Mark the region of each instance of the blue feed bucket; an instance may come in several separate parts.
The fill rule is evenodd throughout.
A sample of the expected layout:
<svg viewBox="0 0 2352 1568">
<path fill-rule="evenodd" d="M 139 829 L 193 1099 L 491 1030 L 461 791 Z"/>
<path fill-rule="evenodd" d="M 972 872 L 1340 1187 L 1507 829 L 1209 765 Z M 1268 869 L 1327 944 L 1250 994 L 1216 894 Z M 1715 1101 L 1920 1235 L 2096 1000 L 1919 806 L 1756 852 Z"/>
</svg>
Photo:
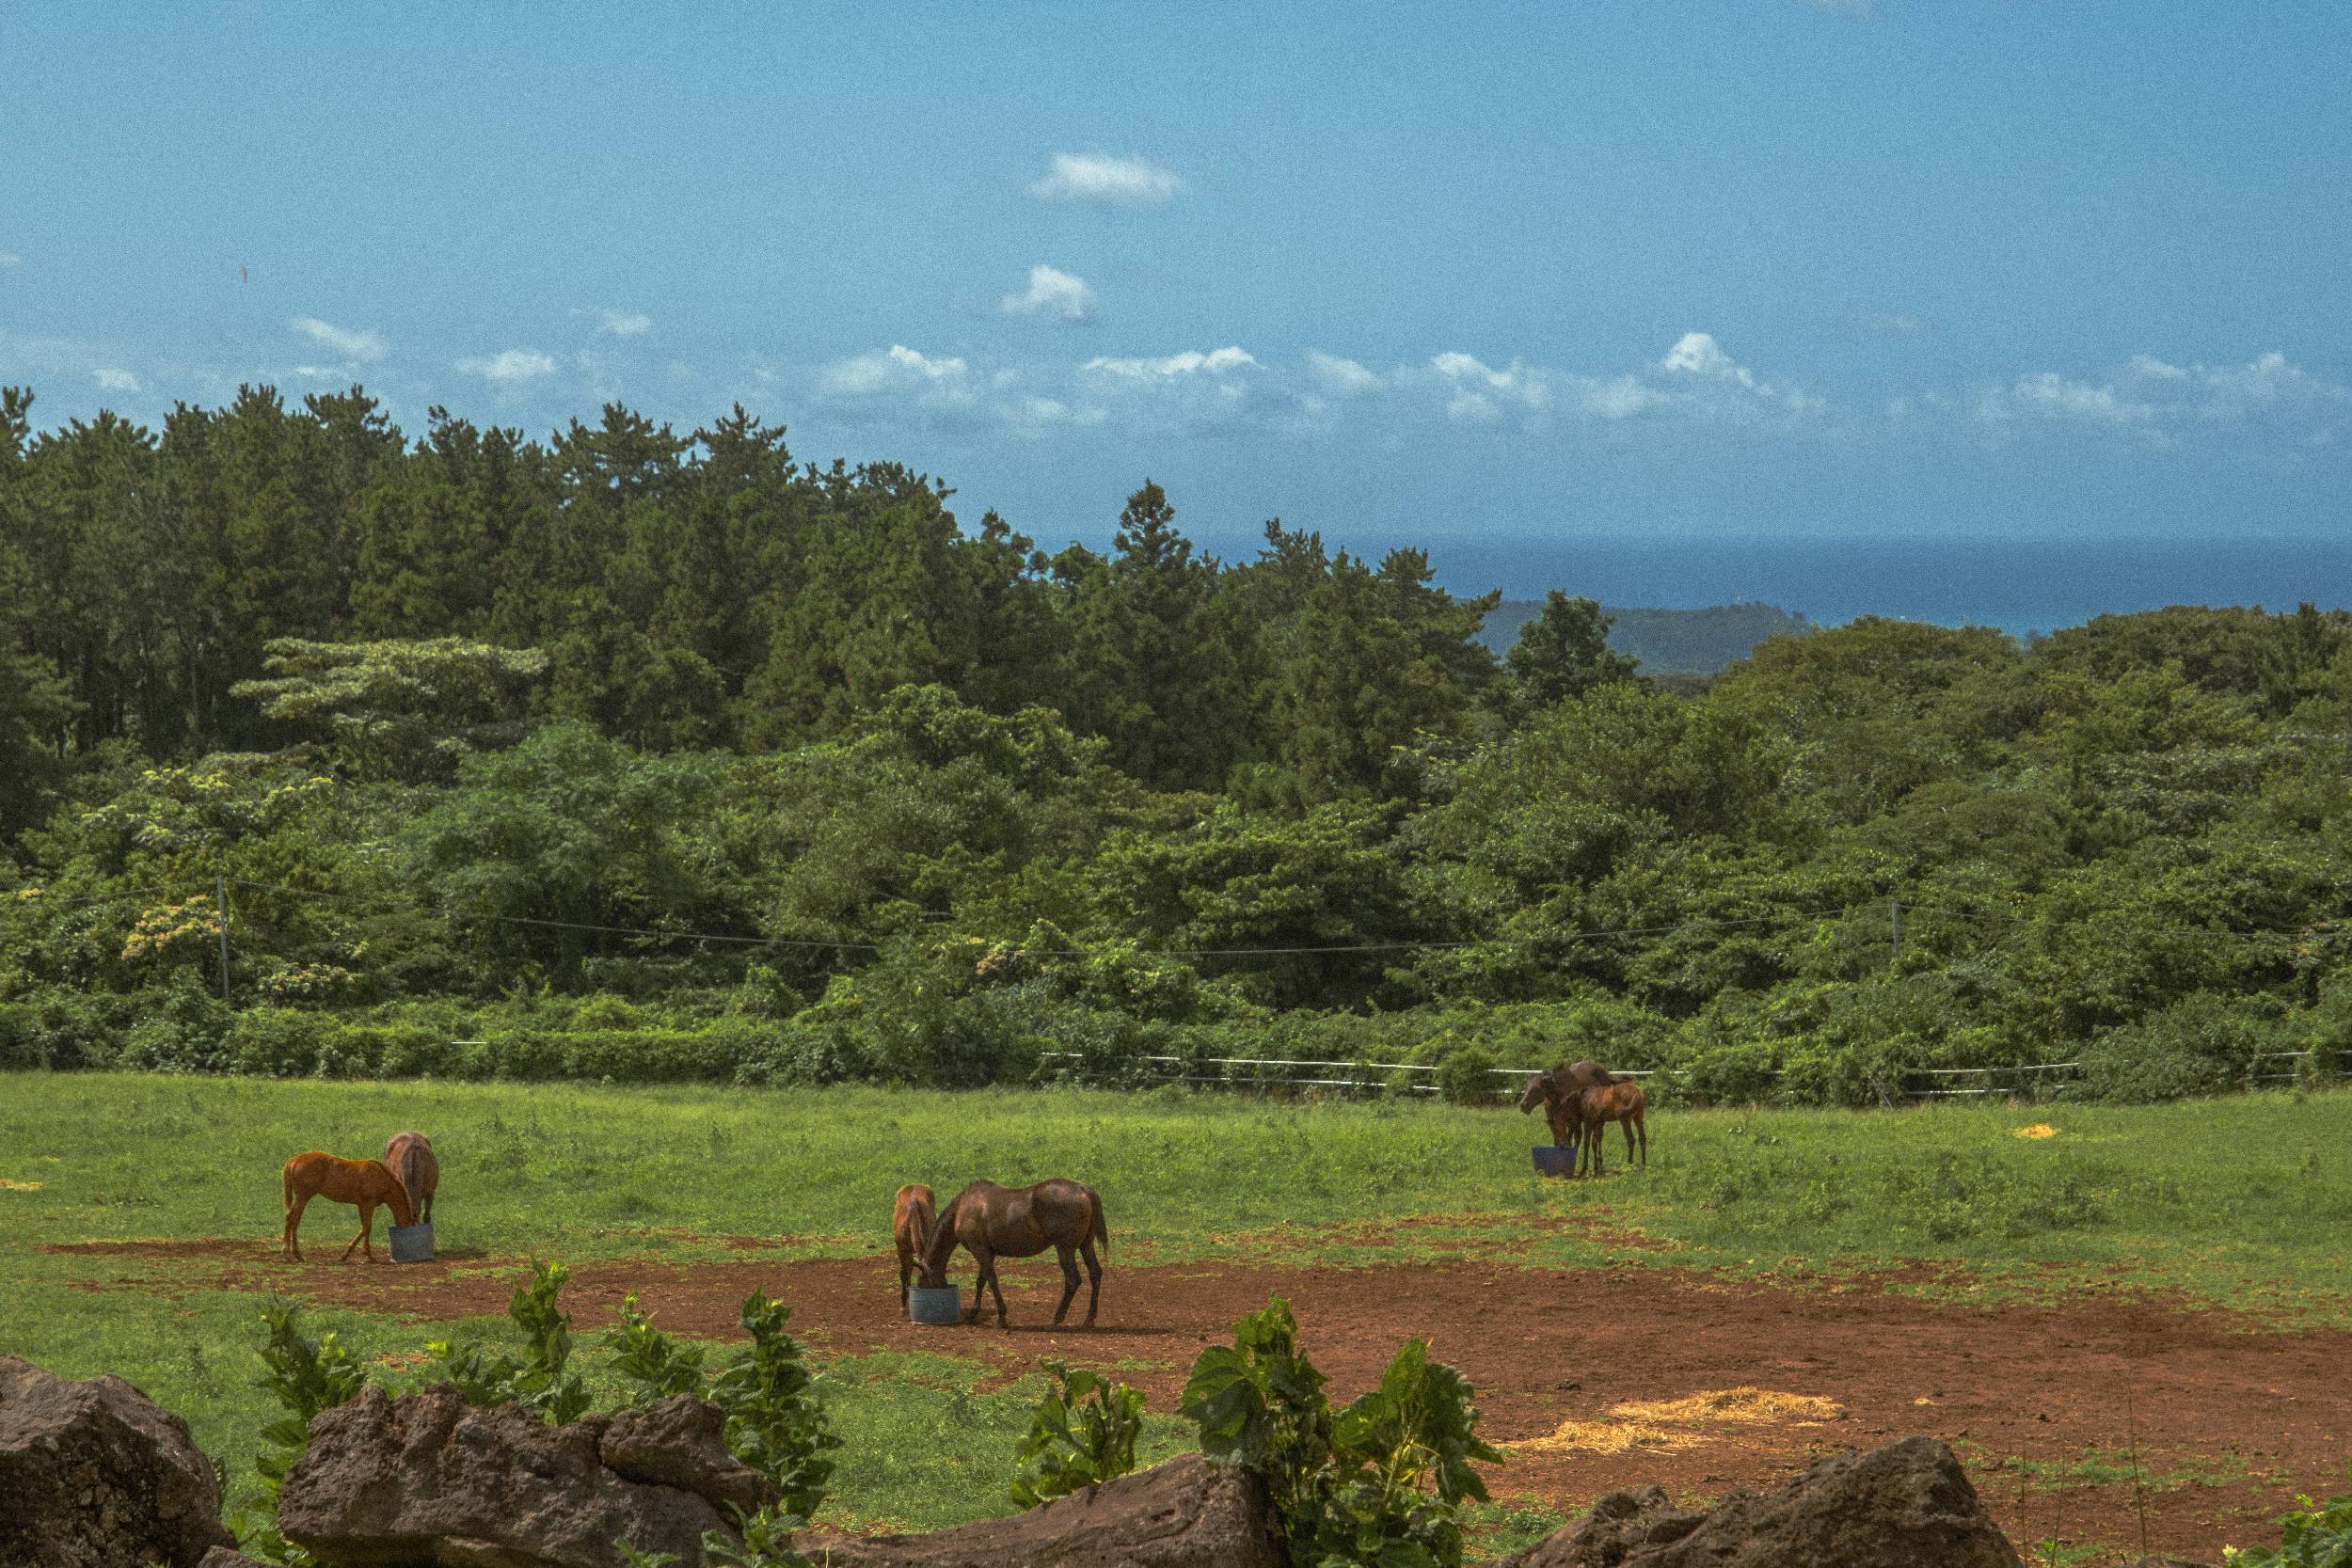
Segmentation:
<svg viewBox="0 0 2352 1568">
<path fill-rule="evenodd" d="M 914 1323 L 935 1325 L 951 1325 L 961 1322 L 961 1307 L 959 1288 L 952 1284 L 937 1288 L 915 1284 L 910 1289 L 908 1306 L 910 1318 Z"/>
<path fill-rule="evenodd" d="M 1538 1174 L 1547 1176 L 1570 1177 L 1575 1176 L 1578 1149 L 1575 1146 L 1534 1146 L 1532 1150 L 1534 1168 Z"/>
<path fill-rule="evenodd" d="M 389 1230 L 389 1244 L 392 1260 L 397 1263 L 431 1261 L 435 1259 L 433 1227 L 429 1223 L 405 1226 L 392 1226 Z"/>
</svg>

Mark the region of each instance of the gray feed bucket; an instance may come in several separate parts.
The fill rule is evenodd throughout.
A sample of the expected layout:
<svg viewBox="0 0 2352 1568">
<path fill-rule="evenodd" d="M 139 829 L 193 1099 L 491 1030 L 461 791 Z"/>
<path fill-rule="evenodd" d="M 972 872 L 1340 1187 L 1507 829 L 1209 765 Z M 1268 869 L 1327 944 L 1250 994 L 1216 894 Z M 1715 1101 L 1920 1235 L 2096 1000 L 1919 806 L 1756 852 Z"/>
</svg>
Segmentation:
<svg viewBox="0 0 2352 1568">
<path fill-rule="evenodd" d="M 435 1259 L 433 1227 L 429 1223 L 390 1227 L 389 1243 L 392 1260 L 397 1263 L 431 1261 Z"/>
<path fill-rule="evenodd" d="M 908 1308 L 911 1321 L 919 1323 L 936 1325 L 950 1325 L 960 1323 L 961 1316 L 961 1306 L 959 1287 L 952 1284 L 936 1288 L 916 1284 L 912 1286 L 909 1294 Z"/>
</svg>

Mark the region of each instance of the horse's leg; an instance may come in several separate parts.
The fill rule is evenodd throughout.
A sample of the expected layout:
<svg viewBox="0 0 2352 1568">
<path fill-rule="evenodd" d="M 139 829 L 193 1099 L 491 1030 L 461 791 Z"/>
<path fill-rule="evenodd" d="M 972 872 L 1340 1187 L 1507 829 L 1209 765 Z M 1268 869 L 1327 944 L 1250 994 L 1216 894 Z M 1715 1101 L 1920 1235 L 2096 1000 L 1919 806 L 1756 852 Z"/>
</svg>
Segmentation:
<svg viewBox="0 0 2352 1568">
<path fill-rule="evenodd" d="M 1103 1269 L 1094 1248 L 1092 1238 L 1089 1236 L 1081 1241 L 1080 1253 L 1086 1265 L 1089 1280 L 1089 1305 L 1085 1323 L 1090 1327 L 1095 1322 Z"/>
<path fill-rule="evenodd" d="M 1629 1125 L 1640 1131 L 1640 1164 L 1645 1170 L 1646 1163 L 1646 1139 L 1645 1119 L 1638 1114 Z"/>
<path fill-rule="evenodd" d="M 1006 1306 L 996 1267 L 996 1259 L 992 1250 L 987 1268 L 987 1284 L 995 1301 L 1000 1329 L 1009 1326 Z"/>
<path fill-rule="evenodd" d="M 1081 1280 L 1073 1249 L 1071 1245 L 1057 1243 L 1057 1250 L 1065 1283 L 1065 1289 L 1054 1316 L 1054 1323 L 1057 1326 L 1063 1323 L 1070 1304 Z"/>
<path fill-rule="evenodd" d="M 899 1254 L 899 1266 L 900 1296 L 902 1311 L 906 1308 L 909 1297 L 909 1290 L 913 1269 L 911 1256 L 905 1248 L 901 1247 Z"/>
<path fill-rule="evenodd" d="M 1634 1158 L 1635 1147 L 1635 1132 L 1634 1117 L 1629 1117 L 1620 1121 L 1624 1135 L 1626 1148 L 1625 1154 L 1626 1161 L 1630 1164 Z"/>
<path fill-rule="evenodd" d="M 984 1285 L 990 1293 L 997 1298 L 997 1328 L 1005 1328 L 1007 1322 L 1005 1315 L 1005 1282 L 997 1278 L 997 1254 L 993 1247 L 981 1259 L 981 1275 L 972 1287 L 972 1323 L 981 1319 L 981 1291 Z"/>
<path fill-rule="evenodd" d="M 1546 1101 L 1547 1117 L 1555 1148 L 1567 1143 L 1567 1116 L 1565 1107 L 1551 1101 Z"/>
<path fill-rule="evenodd" d="M 361 1200 L 356 1205 L 359 1210 L 360 1229 L 342 1256 L 343 1261 L 348 1261 L 351 1251 L 367 1242 L 372 1228 L 373 1212 L 374 1205 L 372 1201 Z M 372 1244 L 367 1253 L 368 1261 L 373 1261 Z"/>
<path fill-rule="evenodd" d="M 984 1308 L 986 1288 L 992 1270 L 993 1255 L 983 1242 L 977 1244 L 966 1243 L 976 1264 L 976 1272 L 973 1302 L 964 1321 L 968 1323 L 977 1323 Z"/>
<path fill-rule="evenodd" d="M 298 1230 L 309 1198 L 307 1195 L 295 1196 L 288 1205 L 283 1232 L 281 1254 L 290 1255 L 294 1260 L 301 1261 L 298 1243 Z"/>
<path fill-rule="evenodd" d="M 1605 1174 L 1605 1120 L 1591 1120 L 1583 1128 L 1583 1139 L 1591 1157 L 1591 1174 L 1597 1179 Z"/>
</svg>

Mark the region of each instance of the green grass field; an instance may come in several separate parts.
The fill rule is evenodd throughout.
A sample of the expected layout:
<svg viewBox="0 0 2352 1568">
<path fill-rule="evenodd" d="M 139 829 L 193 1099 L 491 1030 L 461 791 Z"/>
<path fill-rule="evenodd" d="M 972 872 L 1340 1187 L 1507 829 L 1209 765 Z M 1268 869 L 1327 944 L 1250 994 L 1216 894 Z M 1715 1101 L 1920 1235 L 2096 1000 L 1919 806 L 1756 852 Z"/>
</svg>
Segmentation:
<svg viewBox="0 0 2352 1568">
<path fill-rule="evenodd" d="M 430 1132 L 445 1166 L 437 1228 L 497 1258 L 721 1257 L 726 1236 L 789 1237 L 800 1254 L 862 1256 L 886 1249 L 890 1195 L 900 1181 L 928 1180 L 945 1196 L 976 1175 L 1012 1183 L 1069 1174 L 1103 1191 L 1119 1249 L 1146 1246 L 1155 1261 L 1225 1257 L 1355 1262 L 1368 1221 L 1454 1215 L 1434 1236 L 1493 1235 L 1531 1267 L 1626 1256 L 1611 1233 L 1635 1230 L 1671 1244 L 1639 1256 L 1661 1265 L 1817 1275 L 1923 1258 L 1957 1261 L 1979 1291 L 2047 1291 L 2086 1271 L 2247 1309 L 2276 1322 L 2352 1326 L 2352 1288 L 2341 1249 L 2352 1208 L 2352 1094 L 2265 1095 L 2149 1108 L 1944 1108 L 1879 1113 L 1688 1111 L 1653 1117 L 1650 1168 L 1595 1184 L 1538 1180 L 1528 1167 L 1540 1119 L 1423 1103 L 1293 1103 L 1170 1093 L 628 1090 L 573 1086 L 292 1083 L 134 1076 L 0 1075 L 0 1348 L 72 1376 L 118 1372 L 184 1416 L 242 1495 L 267 1406 L 255 1387 L 258 1297 L 219 1290 L 90 1291 L 75 1284 L 137 1278 L 152 1265 L 133 1256 L 45 1252 L 51 1244 L 141 1238 L 275 1238 L 280 1163 L 308 1147 L 369 1157 L 400 1127 Z M 830 1360 L 823 1377 L 845 1444 L 830 1515 L 929 1528 L 1010 1509 L 1002 1487 L 1033 1390 L 980 1391 L 981 1365 L 945 1356 L 878 1355 Z M 451 1329 L 326 1310 L 313 1320 L 395 1364 Z M 307 1244 L 331 1258 L 350 1233 L 350 1210 L 313 1210 Z M 1607 1218 L 1590 1240 L 1536 1222 L 1582 1208 Z M 1163 1411 L 1146 1435 L 1152 1456 L 1183 1445 L 1184 1431 Z M 581 1337 L 592 1381 L 601 1373 L 594 1335 Z"/>
</svg>

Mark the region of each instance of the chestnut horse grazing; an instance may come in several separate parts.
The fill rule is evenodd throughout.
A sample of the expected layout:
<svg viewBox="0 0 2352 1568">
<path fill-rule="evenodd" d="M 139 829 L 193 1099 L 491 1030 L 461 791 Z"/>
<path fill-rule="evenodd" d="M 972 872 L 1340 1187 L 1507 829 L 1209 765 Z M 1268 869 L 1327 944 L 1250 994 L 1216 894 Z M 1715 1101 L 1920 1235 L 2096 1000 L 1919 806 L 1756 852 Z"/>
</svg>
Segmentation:
<svg viewBox="0 0 2352 1568">
<path fill-rule="evenodd" d="M 1518 1104 L 1522 1114 L 1531 1110 L 1539 1101 L 1544 1103 L 1554 1147 L 1567 1146 L 1577 1141 L 1571 1134 L 1581 1130 L 1579 1102 L 1585 1091 L 1619 1083 L 1617 1078 L 1596 1063 L 1588 1060 L 1561 1065 L 1531 1078 Z"/>
<path fill-rule="evenodd" d="M 915 1261 L 927 1246 L 936 1221 L 934 1196 L 931 1187 L 920 1183 L 902 1185 L 896 1194 L 893 1227 L 899 1269 L 901 1308 L 907 1306 L 910 1282 L 915 1267 Z"/>
<path fill-rule="evenodd" d="M 1603 1087 L 1586 1089 L 1578 1102 L 1583 1149 L 1580 1157 L 1596 1176 L 1603 1175 L 1602 1161 L 1605 1125 L 1613 1120 L 1623 1123 L 1628 1161 L 1633 1159 L 1637 1129 L 1640 1133 L 1641 1165 L 1646 1166 L 1645 1096 L 1639 1084 L 1621 1081 Z"/>
<path fill-rule="evenodd" d="M 373 1212 L 378 1204 L 389 1206 L 396 1225 L 415 1224 L 415 1212 L 406 1190 L 383 1162 L 348 1160 L 315 1150 L 296 1155 L 285 1164 L 281 1179 L 285 1213 L 281 1251 L 300 1261 L 297 1235 L 304 1210 L 314 1196 L 358 1207 L 362 1227 L 342 1256 L 346 1261 L 353 1247 L 364 1247 L 367 1259 L 373 1262 L 371 1234 Z"/>
<path fill-rule="evenodd" d="M 934 1288 L 945 1283 L 945 1271 L 954 1249 L 960 1243 L 971 1252 L 977 1265 L 974 1299 L 964 1322 L 977 1323 L 983 1308 L 985 1291 L 994 1293 L 1000 1327 L 1007 1325 L 1006 1308 L 994 1266 L 995 1257 L 1030 1258 L 1053 1246 L 1057 1252 L 1066 1286 L 1053 1322 L 1061 1324 L 1080 1281 L 1073 1254 L 1084 1258 L 1089 1283 L 1089 1326 L 1094 1324 L 1102 1273 L 1094 1243 L 1108 1249 L 1103 1203 L 1093 1190 L 1072 1180 L 1055 1179 L 1015 1191 L 984 1180 L 969 1184 L 940 1213 L 920 1259 L 924 1284 Z"/>
<path fill-rule="evenodd" d="M 383 1161 L 405 1189 L 421 1223 L 431 1223 L 434 1195 L 437 1187 L 438 1164 L 428 1137 L 417 1132 L 401 1132 L 388 1141 Z"/>
</svg>

